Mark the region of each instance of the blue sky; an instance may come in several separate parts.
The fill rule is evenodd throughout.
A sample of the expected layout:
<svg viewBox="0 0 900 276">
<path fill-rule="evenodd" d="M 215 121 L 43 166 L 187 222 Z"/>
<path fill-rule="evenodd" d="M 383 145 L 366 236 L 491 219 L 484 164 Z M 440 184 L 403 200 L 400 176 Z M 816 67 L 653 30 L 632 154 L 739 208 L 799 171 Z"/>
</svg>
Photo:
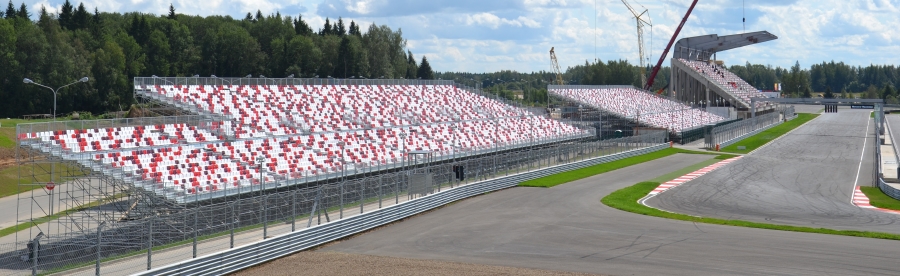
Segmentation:
<svg viewBox="0 0 900 276">
<path fill-rule="evenodd" d="M 141 11 L 166 15 L 171 2 L 179 13 L 195 15 L 221 14 L 241 18 L 248 12 L 279 13 L 294 16 L 300 14 L 315 29 L 322 26 L 326 17 L 333 19 L 340 17 L 363 24 L 363 32 L 372 22 L 402 29 L 410 50 L 419 58 L 425 54 L 436 71 L 491 72 L 501 70 L 515 70 L 523 72 L 551 70 L 548 49 L 555 47 L 562 68 L 583 63 L 587 60 L 627 59 L 635 63 L 638 58 L 636 27 L 633 18 L 620 0 L 288 0 L 284 1 L 266 0 L 84 0 L 85 7 L 118 12 Z M 680 37 L 714 34 L 725 35 L 743 32 L 742 13 L 746 14 L 746 32 L 766 30 L 778 36 L 778 40 L 724 52 L 717 56 L 728 64 L 758 63 L 789 68 L 797 60 L 804 67 L 824 61 L 842 61 L 851 65 L 900 64 L 900 0 L 866 0 L 862 1 L 818 0 L 701 0 L 682 31 Z M 687 0 L 629 0 L 634 8 L 648 9 L 654 27 L 645 31 L 645 42 L 651 62 L 655 63 L 691 2 Z M 51 13 L 57 10 L 65 0 L 26 0 L 34 15 L 43 4 Z"/>
</svg>

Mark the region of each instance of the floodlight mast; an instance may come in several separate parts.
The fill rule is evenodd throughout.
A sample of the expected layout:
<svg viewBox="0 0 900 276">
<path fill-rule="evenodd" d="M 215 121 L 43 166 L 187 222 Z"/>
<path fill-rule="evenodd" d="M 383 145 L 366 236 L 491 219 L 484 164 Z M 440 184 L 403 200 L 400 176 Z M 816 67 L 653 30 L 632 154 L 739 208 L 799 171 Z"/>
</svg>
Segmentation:
<svg viewBox="0 0 900 276">
<path fill-rule="evenodd" d="M 656 65 L 652 70 L 651 74 L 644 87 L 645 90 L 649 90 L 653 84 L 654 80 L 660 69 L 662 64 L 675 41 L 691 13 L 699 0 L 693 0 L 692 4 L 687 11 L 680 24 L 675 31 L 668 44 L 663 52 L 660 57 Z"/>
</svg>

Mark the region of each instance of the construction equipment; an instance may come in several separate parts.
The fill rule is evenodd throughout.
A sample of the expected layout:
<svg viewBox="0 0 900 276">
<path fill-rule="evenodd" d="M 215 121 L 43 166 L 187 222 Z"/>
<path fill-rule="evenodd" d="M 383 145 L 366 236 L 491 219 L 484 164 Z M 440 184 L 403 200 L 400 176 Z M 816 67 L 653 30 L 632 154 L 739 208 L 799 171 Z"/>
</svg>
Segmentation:
<svg viewBox="0 0 900 276">
<path fill-rule="evenodd" d="M 651 74 L 644 87 L 645 90 L 649 90 L 653 84 L 655 78 L 658 73 L 660 68 L 675 40 L 678 36 L 681 30 L 692 11 L 697 4 L 698 0 L 694 0 L 684 16 L 682 20 L 672 36 L 668 44 L 663 52 L 660 57 L 656 65 L 652 70 Z"/>
<path fill-rule="evenodd" d="M 647 8 L 643 12 L 639 13 L 625 0 L 621 0 L 626 6 L 630 12 L 634 15 L 636 22 L 637 27 L 637 31 L 640 66 L 641 83 L 645 83 L 646 79 L 645 68 L 645 55 L 643 39 L 643 31 L 644 25 L 648 25 L 652 27 L 652 25 Z M 646 20 L 644 19 L 646 16 Z"/>
<path fill-rule="evenodd" d="M 552 65 L 556 75 L 556 80 L 558 85 L 564 85 L 564 83 L 561 71 L 554 51 L 555 47 L 551 47 L 550 54 Z"/>
</svg>

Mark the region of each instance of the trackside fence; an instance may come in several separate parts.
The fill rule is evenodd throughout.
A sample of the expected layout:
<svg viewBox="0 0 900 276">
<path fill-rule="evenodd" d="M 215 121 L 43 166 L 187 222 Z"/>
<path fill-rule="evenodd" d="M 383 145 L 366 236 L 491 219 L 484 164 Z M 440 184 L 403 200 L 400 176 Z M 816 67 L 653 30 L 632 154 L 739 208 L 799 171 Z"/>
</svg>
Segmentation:
<svg viewBox="0 0 900 276">
<path fill-rule="evenodd" d="M 729 124 L 711 128 L 705 138 L 705 146 L 709 149 L 715 149 L 717 144 L 720 148 L 728 146 L 741 140 L 754 135 L 792 119 L 796 118 L 793 107 L 789 107 L 778 112 L 774 112 L 748 119 L 737 121 Z"/>
<path fill-rule="evenodd" d="M 140 273 L 139 275 L 222 275 L 230 273 L 348 236 L 417 214 L 455 201 L 497 190 L 513 187 L 520 182 L 545 176 L 660 150 L 666 148 L 667 144 L 656 144 L 643 148 L 578 162 L 544 168 L 528 172 L 519 173 L 461 186 L 370 212 L 350 218 L 312 227 L 299 231 L 275 237 L 267 240 L 212 254 Z"/>
<path fill-rule="evenodd" d="M 443 159 L 425 156 L 411 158 L 393 168 L 327 179 L 226 197 L 203 203 L 185 203 L 139 219 L 113 221 L 97 226 L 95 233 L 78 236 L 57 235 L 36 237 L 32 241 L 0 244 L 0 275 L 72 274 L 77 275 L 126 275 L 135 273 L 192 275 L 201 274 L 223 274 L 365 230 L 457 200 L 486 192 L 514 186 L 521 181 L 663 149 L 668 137 L 665 132 L 651 132 L 643 135 L 605 140 L 588 137 L 566 140 L 535 141 L 531 146 L 490 152 L 468 151 Z M 134 204 L 157 204 L 153 202 L 138 202 Z"/>
</svg>

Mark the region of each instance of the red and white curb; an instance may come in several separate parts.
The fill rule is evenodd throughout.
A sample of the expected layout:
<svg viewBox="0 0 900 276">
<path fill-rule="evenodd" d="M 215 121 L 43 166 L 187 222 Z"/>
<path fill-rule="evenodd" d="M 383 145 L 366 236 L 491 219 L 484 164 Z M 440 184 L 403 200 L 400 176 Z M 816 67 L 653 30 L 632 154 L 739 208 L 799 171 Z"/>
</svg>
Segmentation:
<svg viewBox="0 0 900 276">
<path fill-rule="evenodd" d="M 854 194 L 852 199 L 852 203 L 860 208 L 871 209 L 883 212 L 896 214 L 900 214 L 900 211 L 885 209 L 876 207 L 871 205 L 869 200 L 867 196 L 861 191 L 860 187 L 857 186 L 854 191 Z"/>
<path fill-rule="evenodd" d="M 685 175 L 664 183 L 660 185 L 648 194 L 648 195 L 652 196 L 663 192 L 688 182 L 696 178 L 706 174 L 739 159 L 743 157 L 738 155 L 737 157 L 732 158 L 721 161 Z"/>
</svg>

